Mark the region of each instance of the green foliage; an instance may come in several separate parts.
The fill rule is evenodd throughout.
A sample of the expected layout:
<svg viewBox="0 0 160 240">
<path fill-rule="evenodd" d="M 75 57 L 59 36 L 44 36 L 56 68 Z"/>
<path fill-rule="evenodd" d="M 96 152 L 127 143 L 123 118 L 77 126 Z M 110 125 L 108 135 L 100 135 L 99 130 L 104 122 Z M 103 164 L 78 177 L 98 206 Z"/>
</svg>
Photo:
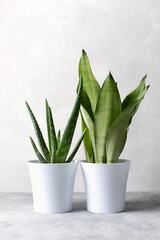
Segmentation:
<svg viewBox="0 0 160 240">
<path fill-rule="evenodd" d="M 82 81 L 80 81 L 80 83 L 77 96 L 72 112 L 65 129 L 61 140 L 61 133 L 59 129 L 57 136 L 56 135 L 52 113 L 50 106 L 49 107 L 48 103 L 46 99 L 46 119 L 47 127 L 48 139 L 48 143 L 49 147 L 47 147 L 38 123 L 28 103 L 26 101 L 26 106 L 30 115 L 35 131 L 38 142 L 42 153 L 40 153 L 35 143 L 31 137 L 30 138 L 32 146 L 38 158 L 41 163 L 63 163 L 67 162 L 67 163 L 72 161 L 79 148 L 84 137 L 87 129 L 85 128 L 80 138 L 68 159 L 67 158 L 68 153 L 70 149 L 75 129 L 79 113 L 82 95 Z"/>
<path fill-rule="evenodd" d="M 126 97 L 122 103 L 121 101 L 119 91 L 116 83 L 113 77 L 110 72 L 104 83 L 101 89 L 93 74 L 90 65 L 88 57 L 84 50 L 82 50 L 82 54 L 79 65 L 79 75 L 80 79 L 83 79 L 82 100 L 81 104 L 84 115 L 85 115 L 86 123 L 81 112 L 82 130 L 87 127 L 86 135 L 83 140 L 85 148 L 86 157 L 88 162 L 97 163 L 116 163 L 125 145 L 129 128 L 133 117 L 138 109 L 140 104 L 144 97 L 149 87 L 150 86 L 145 86 L 146 75 L 141 81 L 137 88 L 128 95 Z"/>
</svg>

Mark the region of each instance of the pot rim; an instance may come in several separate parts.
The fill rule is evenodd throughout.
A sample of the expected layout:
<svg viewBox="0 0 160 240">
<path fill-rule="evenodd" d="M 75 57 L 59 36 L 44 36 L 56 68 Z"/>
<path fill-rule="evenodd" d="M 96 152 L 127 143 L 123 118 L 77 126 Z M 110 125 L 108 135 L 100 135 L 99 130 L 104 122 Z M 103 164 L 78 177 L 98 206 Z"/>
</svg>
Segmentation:
<svg viewBox="0 0 160 240">
<path fill-rule="evenodd" d="M 118 159 L 118 162 L 114 163 L 90 163 L 85 160 L 81 160 L 80 163 L 82 164 L 97 165 L 102 165 L 107 166 L 105 165 L 115 166 L 123 164 L 125 164 L 129 163 L 130 165 L 131 161 L 132 160 L 124 159 Z"/>
<path fill-rule="evenodd" d="M 57 167 L 57 165 L 61 166 L 59 165 L 64 165 L 62 166 L 67 165 L 76 164 L 80 161 L 76 160 L 71 161 L 73 162 L 65 163 L 42 163 L 38 160 L 30 160 L 26 162 L 29 164 L 35 164 L 46 165 L 44 166 L 48 165 L 46 166 L 53 165 L 51 166 L 56 165 Z"/>
</svg>

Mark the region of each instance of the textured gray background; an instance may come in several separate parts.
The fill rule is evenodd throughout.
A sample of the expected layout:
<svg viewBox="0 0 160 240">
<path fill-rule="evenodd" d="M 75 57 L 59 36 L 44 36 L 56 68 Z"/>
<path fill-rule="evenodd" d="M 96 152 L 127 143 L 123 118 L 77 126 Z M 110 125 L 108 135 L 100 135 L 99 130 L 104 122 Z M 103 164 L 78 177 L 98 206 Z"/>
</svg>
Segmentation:
<svg viewBox="0 0 160 240">
<path fill-rule="evenodd" d="M 12 0 L 0 0 L 0 124 L 1 128 L 0 133 L 0 191 L 31 191 L 30 183 L 27 166 L 27 160 L 34 159 L 35 156 L 27 136 L 34 134 L 31 122 L 25 107 L 24 101 L 28 100 L 38 120 L 43 131 L 45 131 L 45 118 L 44 99 L 47 98 L 53 110 L 56 126 L 63 130 L 71 111 L 76 94 L 76 87 L 78 80 L 78 64 L 82 47 L 87 51 L 96 77 L 101 84 L 110 70 L 118 83 L 122 99 L 129 92 L 137 86 L 140 80 L 146 73 L 148 74 L 147 83 L 151 86 L 140 108 L 133 121 L 129 132 L 127 144 L 121 157 L 133 160 L 132 161 L 128 185 L 128 191 L 147 191 L 160 190 L 160 112 L 159 104 L 160 100 L 159 90 L 160 86 L 160 0 L 154 0 L 79 0 L 43 0 Z M 79 168 L 76 180 L 75 191 L 84 191 L 82 176 Z M 82 146 L 76 159 L 84 159 L 84 151 Z M 75 141 L 79 138 L 81 131 L 79 123 L 76 130 Z"/>
</svg>

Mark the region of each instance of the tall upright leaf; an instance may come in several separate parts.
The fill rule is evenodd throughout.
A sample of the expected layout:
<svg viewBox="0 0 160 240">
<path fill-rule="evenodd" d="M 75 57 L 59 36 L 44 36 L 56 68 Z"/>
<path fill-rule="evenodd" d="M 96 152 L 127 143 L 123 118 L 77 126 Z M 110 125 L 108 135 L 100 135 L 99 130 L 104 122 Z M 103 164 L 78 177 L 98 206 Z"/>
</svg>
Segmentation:
<svg viewBox="0 0 160 240">
<path fill-rule="evenodd" d="M 117 162 L 118 158 L 122 151 L 124 147 L 126 141 L 127 135 L 127 127 L 132 116 L 133 112 L 135 109 L 137 102 L 135 103 L 133 103 L 126 108 L 125 109 L 116 120 L 108 131 L 106 142 L 106 149 L 107 163 L 112 163 Z"/>
<path fill-rule="evenodd" d="M 83 106 L 82 105 L 82 109 L 84 113 L 86 118 L 87 124 L 89 131 L 90 138 L 92 145 L 93 152 L 94 154 L 94 159 L 96 163 L 97 161 L 97 155 L 96 151 L 95 136 L 94 127 L 94 123 L 91 118 L 90 116 Z"/>
<path fill-rule="evenodd" d="M 137 99 L 135 99 L 135 101 L 139 100 L 139 101 L 138 102 L 136 105 L 135 109 L 132 114 L 132 117 L 129 122 L 128 125 L 127 132 L 129 128 L 130 123 L 131 124 L 133 116 L 134 116 L 138 109 L 140 105 L 140 104 L 144 97 L 149 87 L 150 86 L 146 86 L 143 90 L 142 93 L 141 91 L 137 97 Z M 141 99 L 140 101 L 139 99 L 140 99 Z"/>
<path fill-rule="evenodd" d="M 87 160 L 87 162 L 89 162 L 93 163 L 94 161 L 94 155 L 93 151 L 92 144 L 90 136 L 89 129 L 87 128 L 85 135 L 83 139 L 84 146 Z M 82 131 L 83 132 L 86 128 L 87 126 L 84 119 L 81 111 L 80 110 L 81 115 Z"/>
<path fill-rule="evenodd" d="M 50 155 L 47 147 L 42 134 L 40 128 L 36 119 L 28 103 L 26 101 L 26 106 L 30 115 L 35 131 L 38 142 L 42 152 L 47 162 L 50 162 Z"/>
<path fill-rule="evenodd" d="M 87 95 L 88 95 L 91 105 L 93 113 L 94 114 L 95 112 L 97 101 L 100 89 L 100 87 L 93 74 L 91 69 L 88 57 L 85 51 L 83 50 L 82 49 L 82 54 L 79 65 L 79 77 L 83 79 L 83 88 Z"/>
<path fill-rule="evenodd" d="M 127 107 L 123 110 L 119 116 L 111 126 L 108 131 L 106 142 L 106 149 L 107 161 L 108 163 L 117 162 L 118 158 L 122 151 L 124 147 L 126 141 L 128 129 L 129 124 L 130 126 L 131 120 L 137 107 L 138 104 L 138 107 L 144 97 L 145 94 L 148 88 L 146 87 L 140 95 L 141 96 L 137 97 L 136 101 L 132 103 Z"/>
<path fill-rule="evenodd" d="M 106 161 L 106 139 L 107 131 L 108 129 L 118 116 L 120 115 L 121 111 L 121 101 L 117 85 L 114 80 L 111 74 L 111 72 L 106 79 L 101 89 L 97 103 L 97 105 L 95 115 L 94 129 L 95 133 L 95 139 L 96 147 L 97 159 L 99 163 L 105 163 Z"/>
<path fill-rule="evenodd" d="M 82 90 L 82 99 L 81 104 L 85 110 L 86 110 L 90 117 L 93 122 L 94 122 L 94 115 L 92 111 L 91 104 L 90 100 L 89 100 L 88 96 L 84 90 L 83 88 Z"/>
<path fill-rule="evenodd" d="M 57 146 L 59 149 L 61 138 L 61 130 L 58 130 L 57 139 Z"/>
<path fill-rule="evenodd" d="M 82 93 L 82 81 L 81 79 L 78 92 L 74 106 L 71 114 L 65 129 L 64 131 L 60 145 L 57 151 L 56 157 L 58 162 L 60 162 L 64 163 L 68 154 L 71 144 L 72 140 L 76 125 L 80 108 Z"/>
<path fill-rule="evenodd" d="M 53 146 L 52 147 L 51 162 L 52 163 L 56 163 L 57 162 L 56 159 L 56 147 L 57 149 L 56 143 L 56 139 L 54 139 L 52 143 Z"/>
<path fill-rule="evenodd" d="M 137 88 L 129 94 L 128 94 L 124 100 L 123 99 L 122 106 L 122 110 L 124 110 L 124 109 L 135 101 L 136 101 L 136 100 L 143 90 L 144 90 L 145 86 L 145 82 L 147 75 L 145 75 L 140 82 Z"/>
<path fill-rule="evenodd" d="M 57 148 L 57 143 L 55 129 L 53 119 L 52 113 L 51 109 L 48 104 L 48 102 L 46 99 L 46 115 L 47 127 L 48 137 L 49 149 L 50 153 L 50 157 L 52 156 L 53 148 L 53 141 L 54 143 L 55 149 L 54 149 L 56 152 Z"/>
</svg>

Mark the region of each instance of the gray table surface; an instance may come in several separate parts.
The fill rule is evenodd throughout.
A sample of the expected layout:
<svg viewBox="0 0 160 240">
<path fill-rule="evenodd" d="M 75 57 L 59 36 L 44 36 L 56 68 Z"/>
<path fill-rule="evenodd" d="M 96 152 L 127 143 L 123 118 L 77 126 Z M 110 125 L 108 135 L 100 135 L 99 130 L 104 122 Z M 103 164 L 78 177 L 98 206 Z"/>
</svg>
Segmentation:
<svg viewBox="0 0 160 240">
<path fill-rule="evenodd" d="M 0 240 L 55 240 L 90 240 L 133 240 L 160 240 L 160 193 L 140 193 L 128 192 L 126 198 L 126 211 L 121 213 L 113 214 L 95 214 L 86 211 L 85 193 L 75 193 L 73 200 L 73 211 L 63 214 L 43 214 L 33 212 L 32 199 L 32 195 L 29 193 L 0 193 Z"/>
</svg>

